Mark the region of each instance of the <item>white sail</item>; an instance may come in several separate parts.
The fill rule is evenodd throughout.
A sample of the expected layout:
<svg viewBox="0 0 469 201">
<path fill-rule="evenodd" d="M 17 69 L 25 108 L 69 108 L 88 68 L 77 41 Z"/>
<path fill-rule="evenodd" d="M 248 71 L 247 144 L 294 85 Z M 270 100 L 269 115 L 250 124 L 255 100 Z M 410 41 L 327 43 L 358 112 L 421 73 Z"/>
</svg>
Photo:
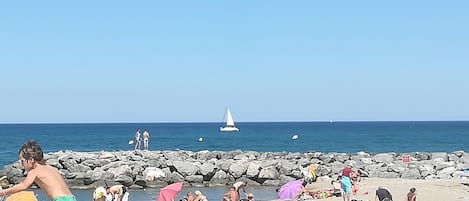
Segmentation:
<svg viewBox="0 0 469 201">
<path fill-rule="evenodd" d="M 228 108 L 226 115 L 226 126 L 233 126 L 233 127 L 235 126 L 234 121 L 231 114 L 230 110 Z"/>
<path fill-rule="evenodd" d="M 236 127 L 235 126 L 233 118 L 229 109 L 227 109 L 226 116 L 226 126 L 224 127 L 220 127 L 220 131 L 225 132 L 234 131 L 238 131 L 240 130 Z"/>
</svg>

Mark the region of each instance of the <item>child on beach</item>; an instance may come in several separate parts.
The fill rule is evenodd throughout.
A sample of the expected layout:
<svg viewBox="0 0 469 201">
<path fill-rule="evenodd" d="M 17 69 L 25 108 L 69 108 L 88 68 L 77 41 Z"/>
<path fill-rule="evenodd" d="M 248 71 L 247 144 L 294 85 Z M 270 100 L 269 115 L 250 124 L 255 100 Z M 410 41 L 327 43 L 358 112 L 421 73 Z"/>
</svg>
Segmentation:
<svg viewBox="0 0 469 201">
<path fill-rule="evenodd" d="M 24 144 L 21 148 L 19 152 L 19 158 L 23 167 L 28 173 L 24 181 L 8 189 L 3 190 L 0 192 L 0 196 L 5 196 L 19 192 L 25 190 L 35 183 L 40 187 L 51 200 L 56 201 L 77 201 L 65 183 L 63 178 L 58 171 L 58 170 L 51 166 L 47 165 L 43 157 L 43 153 L 42 149 L 38 143 L 32 140 L 30 140 Z"/>
<path fill-rule="evenodd" d="M 125 195 L 127 191 L 127 187 L 126 187 L 122 185 L 116 185 L 112 186 L 107 189 L 107 193 L 111 195 L 112 196 L 112 200 L 115 200 L 116 196 L 118 199 L 118 201 L 122 201 L 124 196 Z"/>
<path fill-rule="evenodd" d="M 416 192 L 415 194 L 416 188 L 412 187 L 409 191 L 407 195 L 407 201 L 416 201 Z"/>
<path fill-rule="evenodd" d="M 352 171 L 350 175 L 350 176 L 352 183 L 352 194 L 355 196 L 359 189 L 360 174 L 359 171 Z"/>
</svg>

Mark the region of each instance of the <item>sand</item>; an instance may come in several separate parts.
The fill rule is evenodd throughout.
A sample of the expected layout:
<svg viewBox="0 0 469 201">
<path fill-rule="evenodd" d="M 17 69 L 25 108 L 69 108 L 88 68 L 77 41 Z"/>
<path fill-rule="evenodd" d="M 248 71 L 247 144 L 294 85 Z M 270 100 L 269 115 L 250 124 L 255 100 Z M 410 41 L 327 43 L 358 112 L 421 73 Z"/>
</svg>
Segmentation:
<svg viewBox="0 0 469 201">
<path fill-rule="evenodd" d="M 360 189 L 356 195 L 351 195 L 351 200 L 353 199 L 366 201 L 367 200 L 374 201 L 376 189 L 381 186 L 389 190 L 393 197 L 393 201 L 407 201 L 406 195 L 411 187 L 416 187 L 417 201 L 469 201 L 469 186 L 463 184 L 469 184 L 469 180 L 461 180 L 457 179 L 449 180 L 436 179 L 428 180 L 417 180 L 395 179 L 373 178 L 362 178 L 360 185 Z M 308 189 L 319 189 L 327 187 L 331 187 L 330 181 L 318 181 L 318 182 L 308 185 Z M 322 200 L 335 200 L 339 201 L 343 200 L 342 197 L 330 197 Z"/>
</svg>

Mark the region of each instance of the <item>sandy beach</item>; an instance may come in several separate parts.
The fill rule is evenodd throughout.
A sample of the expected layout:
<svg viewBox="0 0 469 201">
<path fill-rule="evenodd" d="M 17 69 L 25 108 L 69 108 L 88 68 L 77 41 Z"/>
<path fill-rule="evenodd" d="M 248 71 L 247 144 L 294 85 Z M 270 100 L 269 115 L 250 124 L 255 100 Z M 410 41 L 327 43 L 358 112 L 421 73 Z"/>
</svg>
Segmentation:
<svg viewBox="0 0 469 201">
<path fill-rule="evenodd" d="M 376 189 L 381 186 L 389 190 L 393 196 L 393 201 L 406 201 L 406 195 L 411 187 L 416 187 L 417 201 L 458 201 L 469 200 L 469 186 L 463 184 L 469 184 L 469 180 L 444 180 L 440 179 L 428 180 L 416 180 L 396 179 L 374 178 L 362 178 L 360 185 L 360 189 L 357 194 L 351 196 L 351 200 L 353 199 L 366 201 L 367 200 L 374 201 Z M 308 189 L 320 189 L 330 187 L 330 181 L 318 181 L 318 182 L 308 185 Z M 342 200 L 342 197 L 331 197 L 321 200 Z"/>
</svg>

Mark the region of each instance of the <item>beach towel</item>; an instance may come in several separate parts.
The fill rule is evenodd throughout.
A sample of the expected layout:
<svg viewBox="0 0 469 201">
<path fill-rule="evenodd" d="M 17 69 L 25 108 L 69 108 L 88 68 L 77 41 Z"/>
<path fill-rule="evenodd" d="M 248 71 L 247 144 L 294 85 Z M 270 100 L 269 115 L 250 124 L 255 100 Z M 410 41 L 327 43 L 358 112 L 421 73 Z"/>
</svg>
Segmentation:
<svg viewBox="0 0 469 201">
<path fill-rule="evenodd" d="M 34 193 L 35 192 L 29 191 L 20 191 L 22 192 L 15 193 L 7 197 L 6 201 L 38 201 Z"/>
</svg>

